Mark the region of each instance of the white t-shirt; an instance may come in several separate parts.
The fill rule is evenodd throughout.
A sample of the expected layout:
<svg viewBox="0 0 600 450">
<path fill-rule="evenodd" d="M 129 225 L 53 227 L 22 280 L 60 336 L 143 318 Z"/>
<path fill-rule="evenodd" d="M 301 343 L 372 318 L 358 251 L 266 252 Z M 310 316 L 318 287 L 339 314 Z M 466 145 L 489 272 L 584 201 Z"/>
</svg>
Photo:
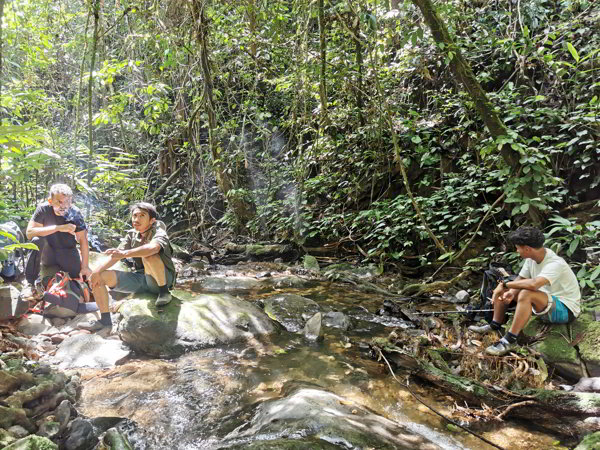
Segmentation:
<svg viewBox="0 0 600 450">
<path fill-rule="evenodd" d="M 575 275 L 565 260 L 554 253 L 551 249 L 545 248 L 546 253 L 542 262 L 538 265 L 533 259 L 527 258 L 519 274 L 520 278 L 535 278 L 539 276 L 543 277 L 550 282 L 539 289 L 553 296 L 558 297 L 565 306 L 573 313 L 575 317 L 579 316 L 581 309 L 580 305 L 581 301 L 581 296 L 579 284 Z"/>
</svg>

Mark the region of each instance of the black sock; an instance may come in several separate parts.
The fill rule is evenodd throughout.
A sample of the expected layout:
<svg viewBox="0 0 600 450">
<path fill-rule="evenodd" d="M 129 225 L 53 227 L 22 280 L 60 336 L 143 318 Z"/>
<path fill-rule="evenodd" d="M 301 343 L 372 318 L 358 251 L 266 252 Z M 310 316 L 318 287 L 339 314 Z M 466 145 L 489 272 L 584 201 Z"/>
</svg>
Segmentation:
<svg viewBox="0 0 600 450">
<path fill-rule="evenodd" d="M 505 334 L 504 339 L 510 343 L 515 343 L 517 339 L 517 335 L 514 334 L 509 331 Z"/>
<path fill-rule="evenodd" d="M 159 295 L 161 294 L 165 294 L 169 292 L 169 289 L 167 285 L 163 285 L 165 286 L 160 286 L 158 287 L 159 291 Z"/>
<path fill-rule="evenodd" d="M 502 326 L 502 324 L 493 320 L 492 321 L 490 324 L 490 325 L 492 329 L 497 331 L 498 329 L 499 331 Z"/>
<path fill-rule="evenodd" d="M 100 322 L 105 325 L 112 325 L 112 321 L 110 312 L 105 312 L 107 313 L 101 313 L 101 317 Z"/>
</svg>

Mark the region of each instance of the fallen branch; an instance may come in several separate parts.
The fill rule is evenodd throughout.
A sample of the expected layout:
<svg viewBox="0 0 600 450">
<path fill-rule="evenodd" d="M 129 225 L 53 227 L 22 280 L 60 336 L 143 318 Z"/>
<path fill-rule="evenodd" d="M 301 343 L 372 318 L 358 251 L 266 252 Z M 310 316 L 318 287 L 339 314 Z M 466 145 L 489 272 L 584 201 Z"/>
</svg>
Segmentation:
<svg viewBox="0 0 600 450">
<path fill-rule="evenodd" d="M 470 270 L 467 270 L 460 273 L 460 274 L 448 281 L 438 281 L 430 283 L 419 283 L 407 285 L 401 292 L 401 295 L 406 296 L 418 296 L 435 291 L 440 290 L 446 291 L 457 283 L 461 280 L 465 278 L 471 273 Z"/>
</svg>

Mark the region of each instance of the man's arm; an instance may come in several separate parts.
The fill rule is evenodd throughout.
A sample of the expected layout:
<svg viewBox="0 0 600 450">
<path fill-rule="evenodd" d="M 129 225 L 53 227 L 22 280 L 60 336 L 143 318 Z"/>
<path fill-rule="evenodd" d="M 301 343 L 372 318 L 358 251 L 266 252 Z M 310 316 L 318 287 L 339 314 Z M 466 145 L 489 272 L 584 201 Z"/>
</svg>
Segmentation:
<svg viewBox="0 0 600 450">
<path fill-rule="evenodd" d="M 40 237 L 47 236 L 53 234 L 57 232 L 63 232 L 71 234 L 76 236 L 75 230 L 76 226 L 73 224 L 53 225 L 45 226 L 32 220 L 30 220 L 26 231 L 26 235 L 29 241 L 34 237 Z"/>
<path fill-rule="evenodd" d="M 532 279 L 530 278 L 524 278 L 518 277 L 515 280 L 506 282 L 504 285 L 511 290 L 519 290 L 523 289 L 535 291 L 538 290 L 545 285 L 551 283 L 547 278 L 540 276 Z"/>
<path fill-rule="evenodd" d="M 79 275 L 89 277 L 92 272 L 89 266 L 89 245 L 87 237 L 87 230 L 85 229 L 76 233 L 76 238 L 79 243 L 81 252 L 81 271 Z"/>
<path fill-rule="evenodd" d="M 147 244 L 135 248 L 124 250 L 126 249 L 110 249 L 105 251 L 105 253 L 111 255 L 111 258 L 118 258 L 117 260 L 128 258 L 136 257 L 141 258 L 147 257 L 159 253 L 162 247 L 158 242 L 152 241 Z"/>
</svg>

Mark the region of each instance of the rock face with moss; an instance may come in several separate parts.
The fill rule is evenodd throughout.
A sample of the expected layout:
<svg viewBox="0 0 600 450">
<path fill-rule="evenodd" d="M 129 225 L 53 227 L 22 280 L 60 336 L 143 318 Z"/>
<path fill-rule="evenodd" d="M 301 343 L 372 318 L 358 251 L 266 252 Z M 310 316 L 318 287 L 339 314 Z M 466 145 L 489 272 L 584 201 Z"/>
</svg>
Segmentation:
<svg viewBox="0 0 600 450">
<path fill-rule="evenodd" d="M 543 338 L 533 346 L 543 355 L 546 361 L 561 375 L 569 379 L 575 380 L 587 375 L 583 371 L 584 366 L 590 377 L 600 376 L 600 322 L 594 321 L 589 311 L 584 311 L 576 321 L 571 324 L 565 325 L 554 324 L 550 325 L 544 323 L 538 319 L 531 320 L 523 332 L 528 336 L 535 336 Z"/>
<path fill-rule="evenodd" d="M 120 309 L 123 317 L 118 329 L 121 339 L 136 350 L 153 356 L 170 357 L 179 355 L 186 351 L 226 344 L 245 339 L 270 334 L 276 330 L 276 326 L 267 315 L 250 303 L 226 294 L 192 294 L 177 290 L 173 292 L 173 301 L 159 312 L 154 305 L 156 295 L 146 295 L 138 296 L 126 302 Z"/>
</svg>

